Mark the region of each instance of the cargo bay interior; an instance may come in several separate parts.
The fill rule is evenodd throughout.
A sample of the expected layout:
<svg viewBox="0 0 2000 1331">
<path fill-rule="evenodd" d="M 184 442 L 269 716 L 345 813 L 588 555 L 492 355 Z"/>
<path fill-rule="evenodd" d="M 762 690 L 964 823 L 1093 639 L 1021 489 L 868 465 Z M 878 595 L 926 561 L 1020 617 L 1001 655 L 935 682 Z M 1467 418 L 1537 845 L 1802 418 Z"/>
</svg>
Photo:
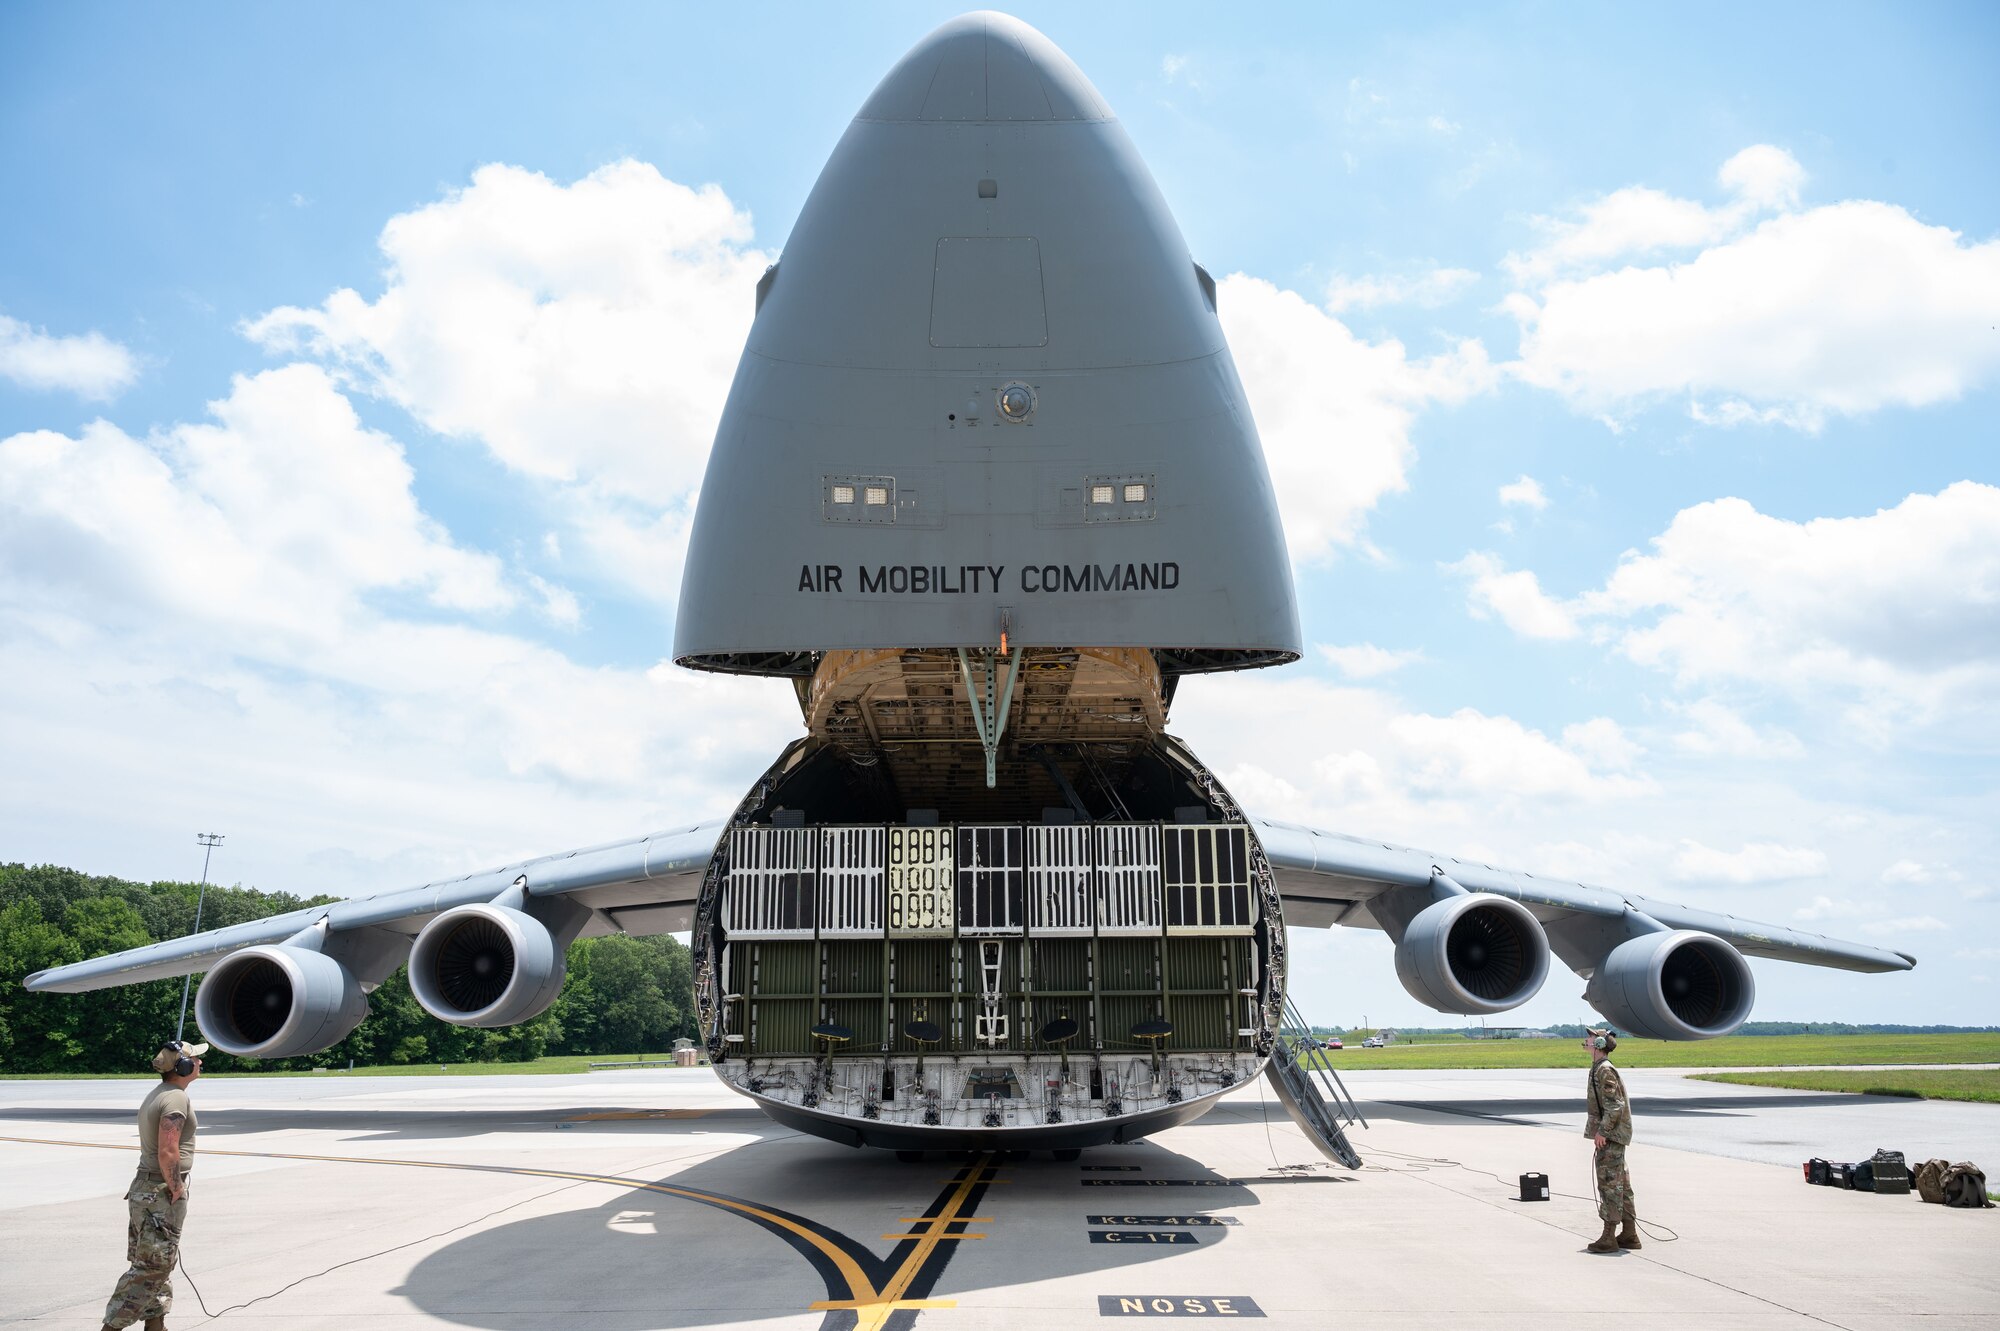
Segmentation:
<svg viewBox="0 0 2000 1331">
<path fill-rule="evenodd" d="M 1216 1094 L 1255 1072 L 1269 1046 L 1272 1004 L 1283 988 L 1269 943 L 1283 934 L 1268 868 L 1242 815 L 1192 754 L 1162 733 L 1170 690 L 1150 652 L 1072 648 L 989 655 L 984 662 L 943 651 L 829 652 L 799 695 L 809 729 L 747 796 L 710 869 L 696 926 L 697 984 L 711 1053 L 725 1079 L 748 1093 L 828 1114 L 915 1125 L 997 1127 L 1113 1119 Z"/>
</svg>

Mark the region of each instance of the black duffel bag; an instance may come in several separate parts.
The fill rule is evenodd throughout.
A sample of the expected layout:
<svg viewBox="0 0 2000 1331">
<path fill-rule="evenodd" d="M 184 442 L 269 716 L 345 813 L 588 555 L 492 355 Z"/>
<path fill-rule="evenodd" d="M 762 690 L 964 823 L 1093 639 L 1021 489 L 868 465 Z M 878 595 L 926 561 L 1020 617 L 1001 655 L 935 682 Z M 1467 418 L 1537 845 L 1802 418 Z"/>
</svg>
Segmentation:
<svg viewBox="0 0 2000 1331">
<path fill-rule="evenodd" d="M 1873 1190 L 1879 1194 L 1908 1194 L 1912 1189 L 1912 1177 L 1902 1152 L 1878 1148 L 1871 1159 Z"/>
</svg>

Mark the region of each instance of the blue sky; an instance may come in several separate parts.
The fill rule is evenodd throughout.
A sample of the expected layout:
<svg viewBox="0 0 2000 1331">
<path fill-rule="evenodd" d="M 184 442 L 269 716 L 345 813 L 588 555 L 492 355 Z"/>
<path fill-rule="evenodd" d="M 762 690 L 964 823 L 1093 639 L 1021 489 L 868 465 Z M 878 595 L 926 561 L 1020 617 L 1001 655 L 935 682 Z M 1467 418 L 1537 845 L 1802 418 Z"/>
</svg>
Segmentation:
<svg viewBox="0 0 2000 1331">
<path fill-rule="evenodd" d="M 1223 312 L 1286 504 L 1310 657 L 1290 670 L 1188 684 L 1174 723 L 1251 804 L 1323 825 L 1593 880 L 1918 952 L 1919 972 L 1873 981 L 1760 965 L 1764 1017 L 1993 1021 L 2000 704 L 2000 494 L 1993 455 L 2000 356 L 1999 20 L 1989 6 L 1595 8 L 1531 5 L 1391 10 L 1110 5 L 1020 8 L 1097 82 L 1156 174 L 1196 257 L 1223 280 Z M 561 13 L 526 5 L 302 10 L 15 6 L 0 10 L 0 667 L 0 856 L 141 877 L 193 873 L 196 828 L 230 832 L 219 874 L 270 888 L 366 891 L 707 815 L 726 807 L 797 724 L 785 690 L 664 669 L 686 508 L 761 272 L 851 113 L 899 55 L 954 8 L 640 6 Z M 1419 1020 L 1373 934 L 1307 938 L 1301 996 L 1330 1019 Z M 1578 984 L 1559 974 L 1525 1019 L 1574 1017 Z"/>
</svg>

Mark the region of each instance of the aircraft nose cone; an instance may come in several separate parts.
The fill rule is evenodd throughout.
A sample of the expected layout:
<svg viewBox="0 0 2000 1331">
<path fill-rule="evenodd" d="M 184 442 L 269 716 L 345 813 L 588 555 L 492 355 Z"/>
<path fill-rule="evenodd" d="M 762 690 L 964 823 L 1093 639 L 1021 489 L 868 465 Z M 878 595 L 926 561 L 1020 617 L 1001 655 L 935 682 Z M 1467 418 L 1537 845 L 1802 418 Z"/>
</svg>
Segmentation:
<svg viewBox="0 0 2000 1331">
<path fill-rule="evenodd" d="M 1109 119 L 1112 113 L 1102 97 L 1072 61 L 1036 29 L 1009 15 L 983 10 L 958 17 L 937 28 L 911 49 L 883 80 L 858 115 L 863 120 L 935 122 L 1019 122 Z"/>
</svg>

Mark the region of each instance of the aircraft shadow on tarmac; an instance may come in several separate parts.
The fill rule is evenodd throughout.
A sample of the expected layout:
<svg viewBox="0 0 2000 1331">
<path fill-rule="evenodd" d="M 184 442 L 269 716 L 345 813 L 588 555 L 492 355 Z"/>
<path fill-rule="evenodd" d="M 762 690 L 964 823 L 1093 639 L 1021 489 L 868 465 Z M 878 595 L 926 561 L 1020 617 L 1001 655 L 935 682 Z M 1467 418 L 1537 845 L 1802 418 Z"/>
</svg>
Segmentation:
<svg viewBox="0 0 2000 1331">
<path fill-rule="evenodd" d="M 229 1137 L 293 1130 L 350 1133 L 349 1141 L 461 1140 L 494 1133 L 542 1130 L 587 1122 L 592 1131 L 657 1136 L 671 1122 L 685 1122 L 691 1127 L 740 1132 L 771 1122 L 760 1110 L 748 1107 L 653 1112 L 616 1108 L 566 1106 L 545 1108 L 408 1110 L 374 1107 L 346 1109 L 321 1102 L 283 1108 L 202 1108 L 199 1116 L 203 1139 L 218 1147 Z M 0 1122 L 15 1121 L 131 1125 L 133 1112 L 129 1106 L 0 1108 Z"/>
<path fill-rule="evenodd" d="M 1222 1217 L 1256 1207 L 1255 1191 L 1154 1142 L 1086 1151 L 1080 1161 L 984 1156 L 987 1171 L 962 1156 L 934 1154 L 919 1162 L 833 1144 L 770 1126 L 770 1133 L 679 1173 L 657 1175 L 657 1188 L 590 1194 L 595 1203 L 483 1228 L 424 1257 L 395 1292 L 432 1317 L 466 1326 L 517 1327 L 523 1314 L 554 1309 L 563 1288 L 583 1291 L 594 1329 L 625 1331 L 734 1322 L 802 1313 L 807 1302 L 855 1299 L 857 1271 L 876 1293 L 894 1288 L 911 1300 L 1034 1279 L 1143 1266 L 1190 1247 L 1240 1240 L 1240 1232 L 1221 1222 L 1176 1229 L 1170 1242 L 1091 1242 L 1089 1215 Z M 953 1212 L 975 1218 L 954 1228 L 987 1235 L 970 1254 L 964 1242 L 897 1242 L 884 1235 L 921 1228 L 897 1220 Z M 828 1310 L 821 1325 L 828 1331 L 855 1326 L 854 1312 Z M 701 1124 L 691 1121 L 659 1134 L 664 1147 Z M 1192 1185 L 1125 1186 L 1140 1180 L 1197 1179 Z M 1258 1177 L 1254 1187 L 1310 1180 Z M 708 1193 L 712 1200 L 673 1194 L 666 1188 Z"/>
</svg>

